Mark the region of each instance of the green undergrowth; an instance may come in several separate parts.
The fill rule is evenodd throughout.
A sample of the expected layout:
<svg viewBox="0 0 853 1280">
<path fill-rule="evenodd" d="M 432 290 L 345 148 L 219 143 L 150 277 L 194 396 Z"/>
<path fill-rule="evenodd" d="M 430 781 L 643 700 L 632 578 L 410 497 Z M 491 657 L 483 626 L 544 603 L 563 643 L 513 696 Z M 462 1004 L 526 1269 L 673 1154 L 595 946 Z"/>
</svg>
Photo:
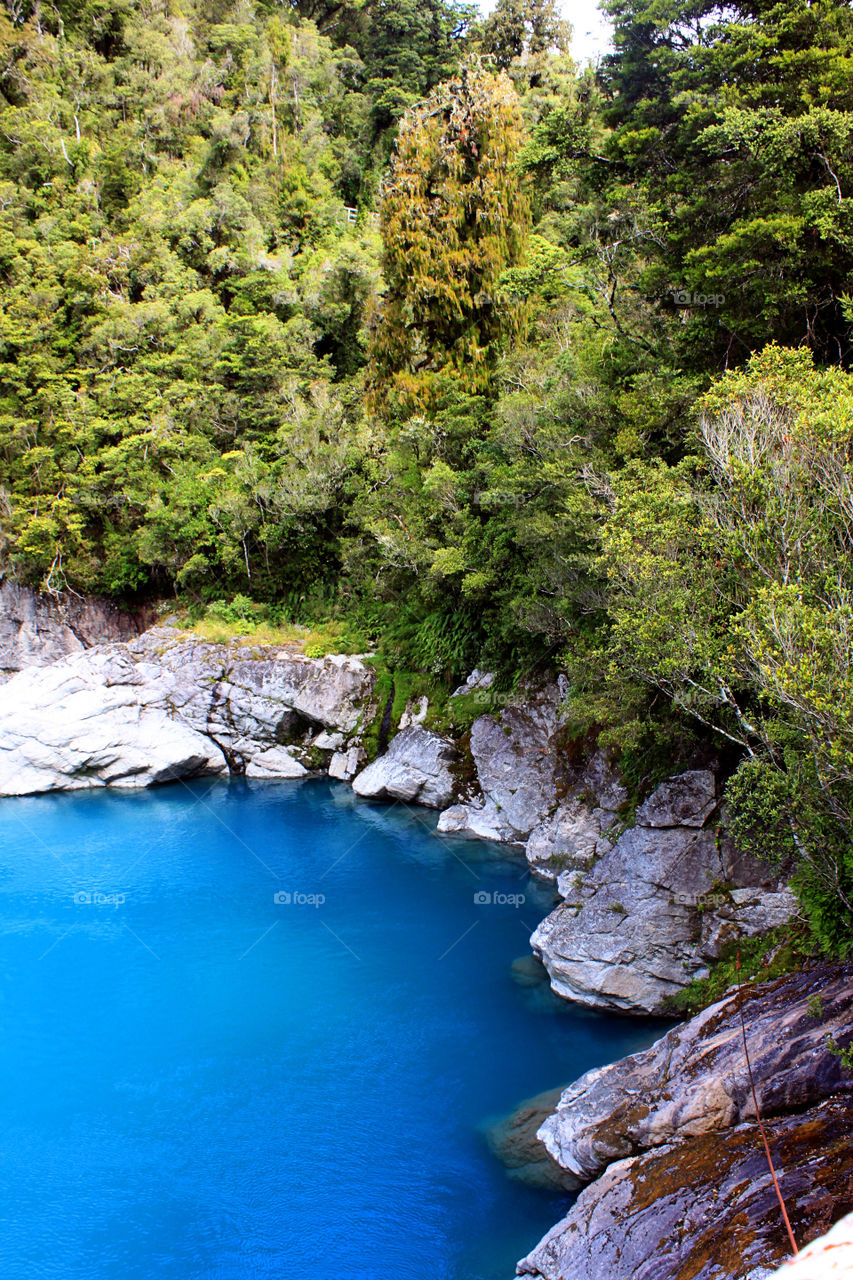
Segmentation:
<svg viewBox="0 0 853 1280">
<path fill-rule="evenodd" d="M 686 988 L 666 999 L 666 1012 L 675 1016 L 691 1017 L 722 998 L 737 985 L 739 975 L 742 982 L 763 982 L 800 969 L 815 953 L 814 941 L 805 925 L 799 922 L 778 927 L 763 935 L 735 940 L 725 945 L 720 958 L 712 967 L 707 977 L 693 980 Z M 737 955 L 740 951 L 741 973 L 737 973 Z"/>
<path fill-rule="evenodd" d="M 335 654 L 365 653 L 373 647 L 371 636 L 350 619 L 329 617 L 308 618 L 299 622 L 281 605 L 253 601 L 246 596 L 238 595 L 229 600 L 215 600 L 202 609 L 190 607 L 177 616 L 177 625 L 204 640 L 219 644 L 238 643 L 279 646 L 285 646 L 312 658 Z"/>
</svg>

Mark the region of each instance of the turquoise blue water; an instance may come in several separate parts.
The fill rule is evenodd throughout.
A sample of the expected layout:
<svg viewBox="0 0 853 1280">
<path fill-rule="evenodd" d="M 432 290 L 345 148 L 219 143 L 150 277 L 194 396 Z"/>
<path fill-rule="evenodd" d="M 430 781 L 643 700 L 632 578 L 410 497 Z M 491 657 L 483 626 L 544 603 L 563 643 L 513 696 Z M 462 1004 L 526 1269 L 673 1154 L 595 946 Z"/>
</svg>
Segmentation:
<svg viewBox="0 0 853 1280">
<path fill-rule="evenodd" d="M 489 1153 L 481 1130 L 487 1118 L 652 1039 L 648 1026 L 572 1011 L 543 988 L 515 984 L 510 966 L 551 901 L 504 851 L 488 845 L 441 839 L 424 811 L 357 803 L 348 788 L 328 783 L 205 782 L 137 793 L 101 792 L 0 801 L 0 916 L 2 1048 L 0 1059 L 0 1275 L 6 1280 L 240 1280 L 510 1280 L 515 1262 L 564 1211 L 567 1200 L 513 1183 Z M 475 893 L 527 901 L 475 903 Z"/>
</svg>

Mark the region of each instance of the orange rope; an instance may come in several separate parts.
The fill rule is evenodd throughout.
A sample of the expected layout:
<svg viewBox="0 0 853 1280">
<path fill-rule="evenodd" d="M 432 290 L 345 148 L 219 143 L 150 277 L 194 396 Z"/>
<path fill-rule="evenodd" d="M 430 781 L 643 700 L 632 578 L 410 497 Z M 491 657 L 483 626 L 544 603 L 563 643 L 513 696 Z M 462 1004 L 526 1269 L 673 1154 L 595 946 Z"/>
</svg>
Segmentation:
<svg viewBox="0 0 853 1280">
<path fill-rule="evenodd" d="M 738 1002 L 742 1031 L 744 1050 L 752 1094 L 756 1118 L 762 1139 L 768 1164 L 793 1254 L 796 1256 L 799 1252 L 776 1173 L 759 1107 L 748 1049 L 745 1022 L 743 1011 L 743 994 L 740 978 L 741 967 L 740 952 L 738 948 L 736 959 L 737 982 L 739 997 Z"/>
</svg>

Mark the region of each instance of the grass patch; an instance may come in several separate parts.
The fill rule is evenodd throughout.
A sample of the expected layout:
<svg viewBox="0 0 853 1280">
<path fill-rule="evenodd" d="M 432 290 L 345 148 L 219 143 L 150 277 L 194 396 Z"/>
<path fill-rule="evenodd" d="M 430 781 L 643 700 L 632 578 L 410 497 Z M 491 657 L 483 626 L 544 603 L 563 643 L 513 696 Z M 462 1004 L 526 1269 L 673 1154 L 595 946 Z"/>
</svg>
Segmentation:
<svg viewBox="0 0 853 1280">
<path fill-rule="evenodd" d="M 707 977 L 694 980 L 680 992 L 665 999 L 666 1012 L 678 1016 L 691 1017 L 723 997 L 737 985 L 736 955 L 739 947 L 741 960 L 741 980 L 745 982 L 763 982 L 800 969 L 814 954 L 814 941 L 803 923 L 783 925 L 763 935 L 728 943 Z"/>
<path fill-rule="evenodd" d="M 298 623 L 286 617 L 281 606 L 259 603 L 238 595 L 229 601 L 219 600 L 209 603 L 201 616 L 191 611 L 177 619 L 178 627 L 211 643 L 285 647 L 312 658 L 335 654 L 363 653 L 372 649 L 371 638 L 351 621 L 333 618 L 313 620 L 309 623 Z"/>
</svg>

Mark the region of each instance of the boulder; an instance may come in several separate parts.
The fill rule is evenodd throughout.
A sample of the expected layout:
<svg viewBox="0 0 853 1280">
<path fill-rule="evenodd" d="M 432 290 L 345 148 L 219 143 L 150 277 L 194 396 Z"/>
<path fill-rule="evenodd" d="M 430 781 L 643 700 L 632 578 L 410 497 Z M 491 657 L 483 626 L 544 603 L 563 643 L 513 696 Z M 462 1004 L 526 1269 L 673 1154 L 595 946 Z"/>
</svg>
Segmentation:
<svg viewBox="0 0 853 1280">
<path fill-rule="evenodd" d="M 647 1049 L 585 1074 L 563 1092 L 554 1113 L 545 1120 L 538 1134 L 556 1161 L 585 1182 L 598 1176 L 611 1162 L 667 1143 L 725 1129 L 754 1118 L 754 1109 L 744 1053 L 740 1012 L 741 999 L 759 1105 L 764 1116 L 802 1110 L 834 1094 L 853 1094 L 853 1075 L 829 1049 L 827 1036 L 843 1047 L 853 1039 L 853 965 L 821 966 L 732 994 L 672 1030 Z"/>
<path fill-rule="evenodd" d="M 642 1014 L 664 1012 L 666 996 L 676 993 L 694 977 L 703 976 L 729 937 L 757 934 L 789 919 L 796 909 L 795 899 L 766 865 L 740 857 L 730 840 L 718 831 L 689 826 L 637 826 L 626 831 L 611 848 L 605 848 L 589 870 L 565 870 L 557 879 L 563 901 L 534 932 L 530 943 L 548 969 L 553 989 L 563 997 L 589 1006 Z M 686 813 L 693 823 L 708 804 L 708 780 L 696 785 L 695 774 L 683 790 L 670 785 L 670 796 L 706 796 Z M 688 811 L 686 804 L 662 802 L 647 810 L 647 817 L 663 818 Z"/>
<path fill-rule="evenodd" d="M 785 1256 L 787 1244 L 758 1126 L 743 1045 L 745 1027 L 756 1094 L 796 1238 L 802 1244 L 817 1237 L 853 1205 L 853 1077 L 830 1043 L 846 1049 L 853 1041 L 853 964 L 821 964 L 729 995 L 639 1053 L 587 1073 L 562 1093 L 555 1111 L 536 1133 L 558 1164 L 580 1180 L 597 1179 L 583 1191 L 569 1213 L 518 1266 L 518 1273 L 546 1280 L 634 1280 L 726 1280 L 767 1277 Z"/>
<path fill-rule="evenodd" d="M 105 785 L 142 786 L 170 779 L 230 771 L 254 777 L 299 777 L 306 773 L 298 753 L 317 739 L 318 729 L 348 747 L 348 736 L 359 724 L 373 687 L 373 674 L 357 657 L 310 659 L 272 647 L 252 649 L 240 644 L 225 646 L 207 643 L 172 628 L 154 628 L 130 643 L 100 644 L 43 667 L 28 669 L 6 682 L 0 717 L 0 794 L 22 794 L 55 789 Z"/>
<path fill-rule="evenodd" d="M 717 805 L 715 775 L 709 770 L 691 770 L 669 779 L 661 784 L 636 811 L 636 825 L 655 828 L 690 827 L 702 828 Z"/>
<path fill-rule="evenodd" d="M 150 682 L 139 676 L 133 663 L 121 651 L 106 658 L 103 649 L 94 649 L 42 668 L 33 668 L 12 678 L 4 687 L 0 723 L 0 795 L 20 795 L 56 789 L 76 789 L 101 785 L 136 787 L 182 778 L 225 772 L 226 762 L 222 752 L 211 740 L 168 712 L 170 682 Z"/>
<path fill-rule="evenodd" d="M 456 758 L 456 749 L 449 741 L 419 725 L 413 725 L 397 734 L 393 739 L 387 752 L 356 776 L 352 784 L 357 795 L 369 798 L 401 800 L 438 808 L 449 804 L 453 796 L 455 781 L 450 767 Z"/>
<path fill-rule="evenodd" d="M 272 747 L 254 754 L 248 761 L 245 768 L 245 776 L 252 778 L 295 778 L 307 776 L 307 769 L 293 757 L 288 750 L 282 747 Z"/>
<path fill-rule="evenodd" d="M 530 693 L 526 701 L 507 707 L 497 715 L 484 715 L 475 720 L 471 728 L 470 749 L 476 771 L 479 794 L 468 803 L 456 807 L 438 827 L 443 833 L 466 834 L 507 842 L 524 843 L 534 828 L 554 810 L 561 789 L 565 790 L 566 769 L 559 746 L 561 723 L 559 716 L 560 694 L 554 685 Z M 485 677 L 476 671 L 478 686 L 482 688 Z M 466 686 L 459 693 L 471 691 Z"/>
<path fill-rule="evenodd" d="M 495 803 L 490 800 L 463 804 L 452 805 L 443 811 L 438 820 L 437 829 L 440 834 L 449 834 L 508 843 L 521 843 L 517 838 L 515 830 L 507 821 Z"/>
<path fill-rule="evenodd" d="M 580 1195 L 569 1213 L 518 1266 L 516 1274 L 547 1280 L 764 1280 L 790 1253 L 757 1124 L 748 1121 L 721 1135 L 711 1132 L 689 1142 L 671 1144 L 613 1164 Z M 837 1216 L 853 1207 L 853 1145 L 850 1141 L 853 1099 L 846 1097 L 827 1100 L 806 1113 L 773 1118 L 765 1125 L 796 1239 L 804 1244 L 825 1232 Z"/>
<path fill-rule="evenodd" d="M 353 746 L 345 752 L 335 752 L 332 756 L 328 768 L 328 774 L 330 778 L 343 781 L 350 781 L 358 772 L 362 759 L 363 752 L 359 746 Z"/>
</svg>

